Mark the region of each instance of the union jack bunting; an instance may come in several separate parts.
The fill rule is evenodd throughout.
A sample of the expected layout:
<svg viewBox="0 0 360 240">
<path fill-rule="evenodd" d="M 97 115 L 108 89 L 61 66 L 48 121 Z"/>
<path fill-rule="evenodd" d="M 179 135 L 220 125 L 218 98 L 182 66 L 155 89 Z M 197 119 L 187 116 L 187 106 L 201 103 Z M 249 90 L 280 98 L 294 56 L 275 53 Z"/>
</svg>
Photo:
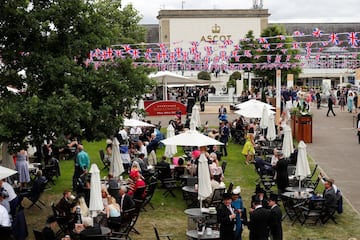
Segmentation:
<svg viewBox="0 0 360 240">
<path fill-rule="evenodd" d="M 213 54 L 213 50 L 212 46 L 205 46 L 204 49 L 206 51 L 206 55 L 209 56 Z"/>
<path fill-rule="evenodd" d="M 280 35 L 278 36 L 280 40 L 285 40 L 287 38 L 283 35 Z"/>
<path fill-rule="evenodd" d="M 275 63 L 280 63 L 281 61 L 281 55 L 276 55 L 275 58 Z"/>
<path fill-rule="evenodd" d="M 175 48 L 175 52 L 177 57 L 181 57 L 183 52 L 182 48 Z"/>
<path fill-rule="evenodd" d="M 294 49 L 298 49 L 300 46 L 298 42 L 293 42 L 292 47 Z"/>
<path fill-rule="evenodd" d="M 303 36 L 305 34 L 299 31 L 294 31 L 293 34 L 294 38 L 295 37 Z"/>
<path fill-rule="evenodd" d="M 333 43 L 331 44 L 337 45 L 339 44 L 339 40 L 338 35 L 337 33 L 331 33 L 329 36 L 329 42 Z"/>
<path fill-rule="evenodd" d="M 322 36 L 322 31 L 318 28 L 314 28 L 313 32 L 312 33 L 313 36 L 318 38 Z"/>
<path fill-rule="evenodd" d="M 258 41 L 261 45 L 262 44 L 268 43 L 267 39 L 264 37 L 262 37 L 258 39 Z"/>
<path fill-rule="evenodd" d="M 284 43 L 277 43 L 276 48 L 278 49 L 283 47 L 284 45 Z"/>
<path fill-rule="evenodd" d="M 359 42 L 358 38 L 357 33 L 353 32 L 349 32 L 347 38 L 348 36 L 348 41 L 351 46 L 354 47 L 358 45 L 358 40 Z"/>
<path fill-rule="evenodd" d="M 131 50 L 133 49 L 129 46 L 131 45 L 124 45 L 122 46 L 127 54 L 128 52 L 129 54 L 130 49 Z"/>
<path fill-rule="evenodd" d="M 253 57 L 252 56 L 251 51 L 249 50 L 244 50 L 244 56 L 248 57 L 249 58 Z"/>
</svg>

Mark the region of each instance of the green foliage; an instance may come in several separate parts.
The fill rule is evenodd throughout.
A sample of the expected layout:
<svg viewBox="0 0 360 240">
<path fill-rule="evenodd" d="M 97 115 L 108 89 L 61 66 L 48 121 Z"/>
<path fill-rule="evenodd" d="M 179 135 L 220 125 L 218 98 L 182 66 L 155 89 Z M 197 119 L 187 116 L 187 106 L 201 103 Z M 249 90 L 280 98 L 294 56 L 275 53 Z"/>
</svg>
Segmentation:
<svg viewBox="0 0 360 240">
<path fill-rule="evenodd" d="M 228 88 L 232 87 L 236 89 L 236 80 L 242 79 L 241 78 L 241 73 L 238 71 L 236 71 L 232 73 L 229 77 L 229 79 L 227 83 L 227 88 Z"/>
<path fill-rule="evenodd" d="M 202 71 L 198 73 L 197 78 L 203 80 L 211 80 L 211 77 L 209 72 L 205 71 Z"/>
<path fill-rule="evenodd" d="M 101 139 L 112 134 L 120 126 L 123 114 L 128 112 L 145 91 L 147 87 L 153 84 L 147 77 L 149 70 L 142 67 L 134 66 L 131 60 L 124 59 L 110 62 L 96 70 L 83 64 L 90 50 L 109 47 L 122 41 L 128 43 L 145 41 L 145 29 L 138 24 L 141 18 L 136 10 L 130 5 L 121 8 L 121 1 L 104 0 L 94 1 L 63 0 L 45 1 L 32 1 L 32 7 L 28 7 L 29 1 L 19 0 L 0 2 L 1 13 L 0 18 L 0 52 L 3 64 L 0 68 L 0 84 L 1 88 L 0 113 L 2 120 L 0 124 L 0 141 L 10 142 L 10 146 L 22 144 L 26 136 L 31 135 L 31 143 L 41 143 L 44 136 L 62 136 L 69 133 L 88 140 Z M 9 85 L 22 89 L 27 89 L 21 94 L 10 94 L 4 86 Z M 19 71 L 26 72 L 22 75 L 18 75 Z"/>
<path fill-rule="evenodd" d="M 299 51 L 295 49 L 291 49 L 292 45 L 293 39 L 288 37 L 283 40 L 279 38 L 269 38 L 268 41 L 271 50 L 272 60 L 270 60 L 274 63 L 275 55 L 281 55 L 281 62 L 285 62 L 286 55 L 294 55 L 299 54 Z M 264 37 L 287 36 L 287 34 L 284 25 L 273 25 L 263 30 L 261 36 Z M 269 84 L 273 83 L 276 77 L 276 71 L 273 69 L 266 70 L 266 69 L 254 70 L 254 73 L 258 76 L 263 77 L 268 80 Z M 295 68 L 287 69 L 282 69 L 282 82 L 284 82 L 288 74 L 294 74 L 294 79 L 296 79 L 301 72 L 300 66 Z M 267 62 L 267 56 L 263 55 L 263 53 L 256 53 L 261 55 L 257 61 L 262 63 Z M 276 49 L 278 43 L 282 43 L 283 45 L 282 49 L 286 49 L 285 55 L 280 49 Z M 289 61 L 292 63 L 299 62 L 299 60 L 294 60 L 293 58 Z"/>
</svg>

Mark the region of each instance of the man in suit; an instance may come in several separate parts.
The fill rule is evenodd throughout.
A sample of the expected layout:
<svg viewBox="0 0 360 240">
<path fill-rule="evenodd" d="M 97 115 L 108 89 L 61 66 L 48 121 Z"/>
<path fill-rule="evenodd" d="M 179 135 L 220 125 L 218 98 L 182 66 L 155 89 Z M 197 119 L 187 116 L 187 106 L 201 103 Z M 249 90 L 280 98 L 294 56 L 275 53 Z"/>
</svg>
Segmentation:
<svg viewBox="0 0 360 240">
<path fill-rule="evenodd" d="M 337 205 L 337 198 L 336 193 L 333 186 L 333 181 L 329 179 L 327 179 L 324 184 L 325 189 L 323 193 L 324 202 L 325 208 L 324 212 L 321 217 L 321 221 L 324 223 L 325 223 L 329 220 L 331 215 L 336 211 Z"/>
<path fill-rule="evenodd" d="M 234 238 L 235 230 L 236 216 L 235 211 L 232 207 L 231 205 L 232 201 L 231 194 L 229 193 L 224 193 L 223 196 L 223 201 L 219 206 L 217 209 L 217 219 L 220 224 L 220 240 L 233 240 Z"/>
<path fill-rule="evenodd" d="M 220 125 L 219 134 L 220 135 L 219 140 L 224 144 L 220 146 L 220 152 L 224 155 L 222 156 L 227 156 L 227 147 L 226 147 L 229 137 L 229 133 L 230 135 L 229 129 L 224 121 L 222 121 Z"/>
<path fill-rule="evenodd" d="M 127 194 L 127 187 L 125 186 L 121 186 L 119 190 L 120 198 L 120 202 L 119 202 L 121 213 L 123 213 L 133 208 L 135 208 L 135 203 L 131 197 Z"/>
<path fill-rule="evenodd" d="M 331 94 L 328 98 L 328 108 L 327 115 L 325 116 L 329 117 L 330 110 L 332 112 L 333 116 L 337 116 L 336 115 L 333 110 L 333 106 L 334 104 Z"/>
<path fill-rule="evenodd" d="M 73 200 L 72 192 L 69 190 L 64 190 L 63 195 L 63 196 L 56 206 L 56 208 L 59 212 L 60 215 L 66 217 L 67 220 L 71 220 L 73 217 L 72 213 L 71 212 L 72 198 Z"/>
<path fill-rule="evenodd" d="M 250 212 L 250 220 L 248 224 L 249 231 L 250 231 L 249 235 L 249 239 L 252 240 L 268 240 L 268 230 L 270 218 L 270 210 L 263 207 L 262 207 L 260 199 L 257 197 L 255 197 L 254 200 L 255 209 Z"/>
<path fill-rule="evenodd" d="M 277 197 L 279 197 L 275 194 L 270 194 L 270 197 L 268 201 L 268 204 L 270 208 L 270 234 L 271 240 L 281 240 L 283 239 L 282 226 L 282 213 L 280 208 L 277 204 Z"/>
</svg>

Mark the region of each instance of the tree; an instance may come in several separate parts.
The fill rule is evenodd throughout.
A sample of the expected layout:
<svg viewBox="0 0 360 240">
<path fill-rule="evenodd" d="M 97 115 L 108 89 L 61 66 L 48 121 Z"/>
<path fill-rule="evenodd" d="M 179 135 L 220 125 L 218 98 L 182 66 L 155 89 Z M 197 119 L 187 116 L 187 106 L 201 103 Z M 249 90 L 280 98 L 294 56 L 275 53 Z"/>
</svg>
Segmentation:
<svg viewBox="0 0 360 240">
<path fill-rule="evenodd" d="M 198 73 L 197 78 L 201 80 L 211 80 L 211 77 L 209 72 L 205 71 L 202 71 Z"/>
<path fill-rule="evenodd" d="M 232 73 L 229 77 L 229 79 L 227 83 L 227 88 L 231 88 L 232 87 L 236 89 L 236 80 L 240 80 L 241 78 L 241 73 L 238 71 L 236 71 Z"/>
<path fill-rule="evenodd" d="M 284 26 L 280 25 L 272 25 L 262 31 L 261 37 L 267 38 L 267 40 L 269 47 L 268 51 L 272 59 L 268 59 L 268 55 L 263 52 L 258 52 L 259 57 L 256 62 L 261 63 L 265 63 L 269 61 L 274 62 L 277 55 L 280 56 L 280 62 L 286 62 L 286 55 L 290 55 L 294 56 L 300 52 L 295 49 L 291 49 L 292 47 L 291 43 L 292 43 L 294 39 L 287 37 L 283 39 L 277 36 L 287 36 L 287 34 Z M 268 82 L 270 85 L 275 78 L 276 73 L 275 69 L 255 69 L 254 72 L 256 75 L 268 80 Z M 297 68 L 282 69 L 282 79 L 286 78 L 287 74 L 294 74 L 296 79 L 301 72 L 301 67 L 295 67 Z M 292 57 L 289 62 L 293 63 L 300 62 L 297 60 Z M 281 44 L 284 45 L 280 48 L 277 48 L 277 44 Z M 282 51 L 283 48 L 287 51 Z"/>
<path fill-rule="evenodd" d="M 120 125 L 123 115 L 129 112 L 132 106 L 152 83 L 147 76 L 150 70 L 140 66 L 134 66 L 131 60 L 123 59 L 108 62 L 97 70 L 91 67 L 86 67 L 84 61 L 88 56 L 89 51 L 96 48 L 103 48 L 129 39 L 128 43 L 144 41 L 145 32 L 143 28 L 138 26 L 140 18 L 137 11 L 130 5 L 120 8 L 120 1 L 104 0 L 93 1 L 89 0 L 55 0 L 51 1 L 35 0 L 0 1 L 0 52 L 2 64 L 0 68 L 0 116 L 2 120 L 0 124 L 0 141 L 8 142 L 10 147 L 19 146 L 28 140 L 32 143 L 40 144 L 45 136 L 55 136 L 59 139 L 64 135 L 69 133 L 88 140 L 101 139 L 112 134 Z M 22 94 L 11 94 L 6 88 L 9 84 L 19 89 L 26 89 Z M 25 72 L 20 76 L 19 72 Z"/>
</svg>

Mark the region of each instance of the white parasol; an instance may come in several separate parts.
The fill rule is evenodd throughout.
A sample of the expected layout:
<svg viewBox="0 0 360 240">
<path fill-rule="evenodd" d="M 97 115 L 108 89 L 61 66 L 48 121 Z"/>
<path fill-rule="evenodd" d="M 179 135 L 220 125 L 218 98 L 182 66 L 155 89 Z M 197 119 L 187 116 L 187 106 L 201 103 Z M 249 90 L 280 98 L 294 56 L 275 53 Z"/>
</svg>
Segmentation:
<svg viewBox="0 0 360 240">
<path fill-rule="evenodd" d="M 200 209 L 202 209 L 202 201 L 211 195 L 212 192 L 211 183 L 209 170 L 208 161 L 204 153 L 201 153 L 201 154 L 198 161 L 198 197 L 200 201 Z"/>
<path fill-rule="evenodd" d="M 299 178 L 299 190 L 301 186 L 301 181 L 309 175 L 311 174 L 309 165 L 307 157 L 306 144 L 301 140 L 298 145 L 298 154 L 296 167 L 295 176 L 298 176 Z"/>
<path fill-rule="evenodd" d="M 200 128 L 201 126 L 200 114 L 199 109 L 196 104 L 195 104 L 192 109 L 192 112 L 190 120 L 190 128 L 191 130 L 195 130 L 196 128 Z"/>
<path fill-rule="evenodd" d="M 129 127 L 138 127 L 136 126 L 143 127 L 154 127 L 154 125 L 150 124 L 149 123 L 134 119 L 129 119 L 125 118 L 124 121 L 124 126 Z"/>
<path fill-rule="evenodd" d="M 92 163 L 89 173 L 91 173 L 91 182 L 90 195 L 90 199 L 89 210 L 92 211 L 93 215 L 98 211 L 102 211 L 104 208 L 102 200 L 101 189 L 100 175 L 100 171 L 97 165 Z"/>
<path fill-rule="evenodd" d="M 166 140 L 161 140 L 162 143 L 166 145 L 187 146 L 199 146 L 218 145 L 222 145 L 224 144 L 212 138 L 208 137 L 201 133 L 195 130 L 190 130 L 183 133 L 177 135 L 173 137 L 165 139 Z"/>
<path fill-rule="evenodd" d="M 118 139 L 115 137 L 112 142 L 112 154 L 110 163 L 110 167 L 109 172 L 113 177 L 118 178 L 124 171 L 124 169 L 122 159 L 120 154 L 119 143 Z"/>
<path fill-rule="evenodd" d="M 13 175 L 17 173 L 17 171 L 13 170 L 12 169 L 1 166 L 0 167 L 0 180 L 1 180 L 8 177 Z"/>
<path fill-rule="evenodd" d="M 272 141 L 275 140 L 276 136 L 275 123 L 275 119 L 273 114 L 272 113 L 269 117 L 269 123 L 267 131 L 267 133 L 266 137 L 268 141 Z"/>
<path fill-rule="evenodd" d="M 258 108 L 262 110 L 265 105 L 269 110 L 274 109 L 276 108 L 271 105 L 260 101 L 258 100 L 252 99 L 247 101 L 246 101 L 242 103 L 236 105 L 236 108 L 240 109 L 251 108 Z"/>
<path fill-rule="evenodd" d="M 177 149 L 176 145 L 167 145 L 166 144 L 165 149 L 164 155 L 169 158 L 173 156 L 177 153 Z M 170 138 L 175 136 L 175 131 L 174 127 L 170 124 L 169 125 L 167 128 L 167 133 L 166 138 Z"/>
<path fill-rule="evenodd" d="M 291 126 L 285 125 L 284 130 L 284 137 L 282 147 L 282 151 L 285 158 L 289 158 L 290 156 L 294 151 L 293 142 L 292 131 L 290 127 Z"/>
</svg>

